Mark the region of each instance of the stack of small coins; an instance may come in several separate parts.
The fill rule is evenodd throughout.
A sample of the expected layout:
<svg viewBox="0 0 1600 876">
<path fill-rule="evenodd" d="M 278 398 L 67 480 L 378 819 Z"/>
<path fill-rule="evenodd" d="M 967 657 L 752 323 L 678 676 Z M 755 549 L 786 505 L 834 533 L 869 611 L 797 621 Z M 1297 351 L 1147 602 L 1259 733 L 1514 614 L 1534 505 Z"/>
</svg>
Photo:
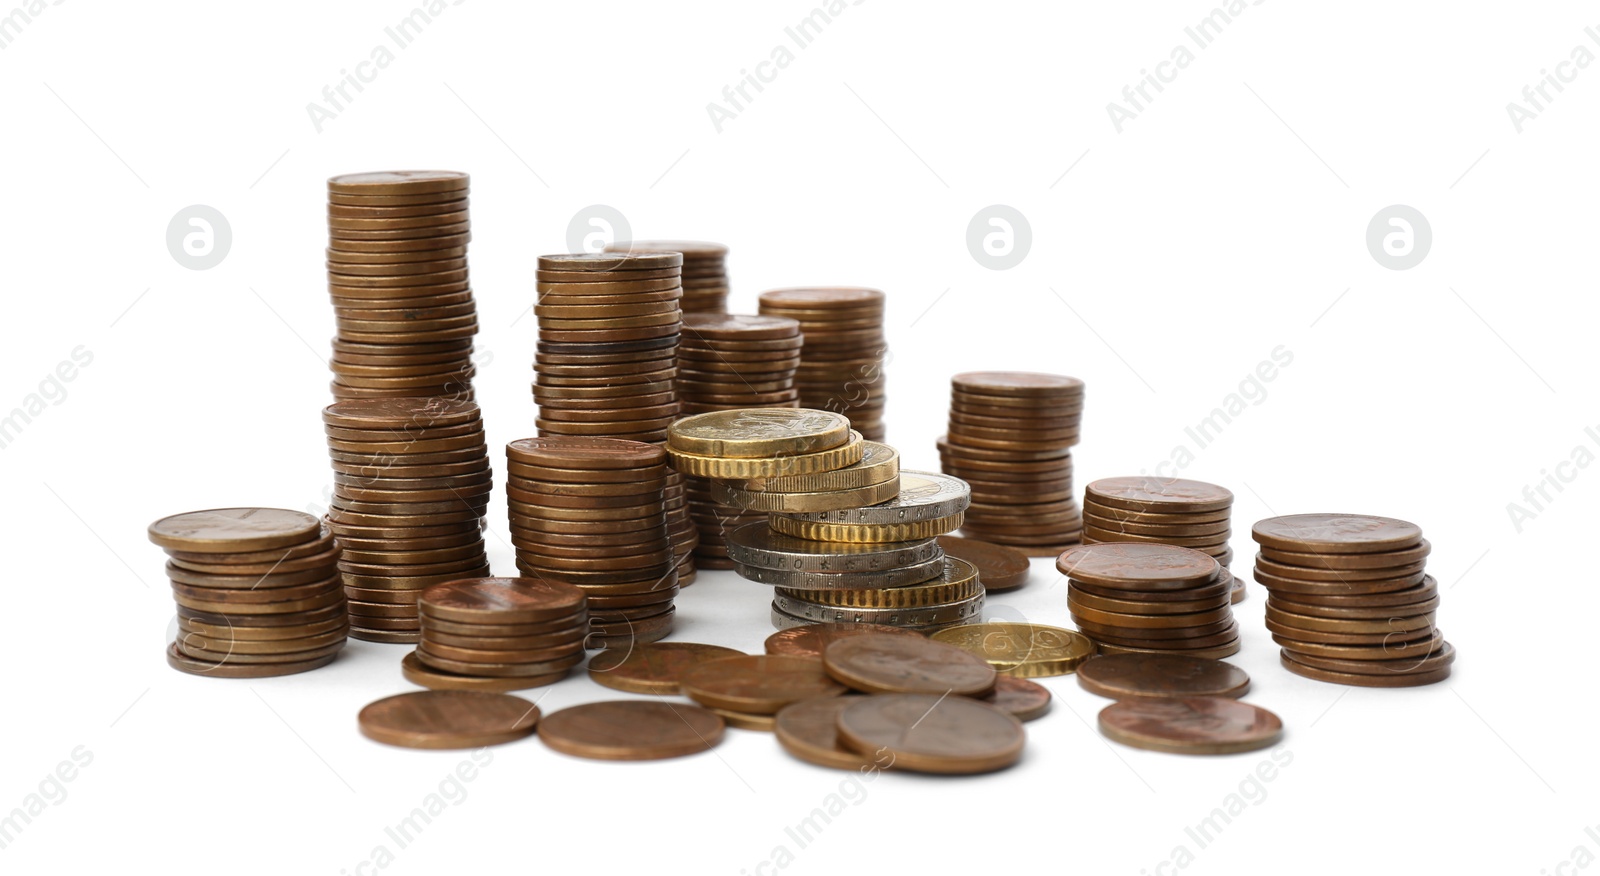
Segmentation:
<svg viewBox="0 0 1600 876">
<path fill-rule="evenodd" d="M 802 341 L 798 322 L 785 318 L 704 313 L 686 315 L 679 349 L 676 386 L 683 414 L 687 415 L 741 408 L 764 407 L 797 407 L 799 394 L 793 383 Z M 688 476 L 685 481 L 690 513 L 698 529 L 697 566 L 709 568 L 733 568 L 726 553 L 726 533 L 748 523 L 765 520 L 765 514 L 733 508 L 713 500 L 709 479 Z"/>
<path fill-rule="evenodd" d="M 805 339 L 797 377 L 801 406 L 845 413 L 865 439 L 881 441 L 885 438 L 883 373 L 888 345 L 883 330 L 885 293 L 875 289 L 855 287 L 781 288 L 759 294 L 759 307 L 761 315 L 798 319 Z"/>
<path fill-rule="evenodd" d="M 524 578 L 475 578 L 449 582 L 428 588 L 419 597 L 422 625 L 419 647 L 401 663 L 407 679 L 428 688 L 497 691 L 517 690 L 551 684 L 566 677 L 569 670 L 583 661 L 588 622 L 585 594 L 580 588 L 553 581 Z"/>
<path fill-rule="evenodd" d="M 177 635 L 167 652 L 168 665 L 186 673 L 227 678 L 257 678 L 299 673 L 329 664 L 344 646 L 349 625 L 338 575 L 339 547 L 315 517 L 300 512 L 266 508 L 233 508 L 193 512 L 160 519 L 148 528 L 149 540 L 165 549 L 169 557 L 166 569 L 177 605 Z"/>
<path fill-rule="evenodd" d="M 1069 578 L 1068 602 L 1071 615 L 1080 630 L 1096 642 L 1102 654 L 1157 653 L 1219 658 L 1237 653 L 1241 643 L 1231 607 L 1232 576 L 1212 556 L 1198 551 L 1166 544 L 1101 543 L 1070 548 L 1057 558 L 1056 569 Z"/>
<path fill-rule="evenodd" d="M 542 256 L 538 260 L 536 313 L 539 329 L 533 395 L 540 408 L 537 423 L 540 435 L 618 438 L 664 445 L 667 427 L 680 413 L 674 381 L 681 326 L 681 254 L 673 253 L 570 254 Z M 699 534 L 689 513 L 683 479 L 670 472 L 666 490 L 667 510 L 680 587 L 695 579 L 694 552 Z"/>
<path fill-rule="evenodd" d="M 577 585 L 588 598 L 593 648 L 659 640 L 672 632 L 679 581 L 663 503 L 666 478 L 665 451 L 656 445 L 618 439 L 552 436 L 517 440 L 507 445 L 509 527 L 520 573 L 531 577 Z"/>
<path fill-rule="evenodd" d="M 1083 502 L 1083 543 L 1117 542 L 1170 544 L 1199 550 L 1212 556 L 1225 568 L 1230 565 L 1234 553 L 1230 546 L 1232 492 L 1223 487 L 1193 480 L 1144 476 L 1132 476 L 1101 479 L 1087 485 Z M 1245 598 L 1244 579 L 1235 576 L 1232 602 Z"/>
<path fill-rule="evenodd" d="M 683 257 L 681 277 L 683 290 L 682 308 L 685 313 L 721 313 L 726 311 L 726 300 L 730 290 L 726 267 L 727 246 L 717 243 L 697 241 L 620 241 L 606 248 L 608 252 L 655 253 L 681 253 Z"/>
<path fill-rule="evenodd" d="M 349 605 L 353 637 L 369 641 L 415 644 L 420 628 L 416 599 L 418 592 L 432 585 L 459 578 L 489 574 L 482 533 L 482 519 L 492 491 L 492 478 L 480 409 L 474 402 L 432 398 L 346 400 L 324 408 L 323 417 L 335 483 L 327 519 L 343 550 L 339 564 Z"/>
<path fill-rule="evenodd" d="M 954 376 L 947 434 L 938 440 L 942 471 L 969 481 L 974 496 L 962 531 L 970 537 L 1018 548 L 1032 556 L 1053 556 L 1079 541 L 1083 523 L 1073 486 L 1071 449 L 1078 441 L 1084 386 L 1077 378 L 1027 372 L 973 372 Z"/>
<path fill-rule="evenodd" d="M 339 175 L 328 180 L 330 244 L 327 253 L 330 291 L 338 326 L 330 362 L 334 398 L 429 397 L 472 398 L 473 340 L 477 329 L 476 310 L 468 279 L 468 174 L 450 171 L 400 171 Z"/>
<path fill-rule="evenodd" d="M 1269 590 L 1265 623 L 1281 648 L 1280 661 L 1291 672 L 1314 679 L 1357 686 L 1396 687 L 1431 684 L 1449 677 L 1456 652 L 1434 625 L 1439 601 L 1437 581 L 1424 570 L 1430 547 L 1416 524 L 1385 517 L 1336 514 L 1302 514 L 1265 519 L 1255 524 L 1251 534 L 1261 546 L 1254 572 L 1256 580 Z"/>
</svg>

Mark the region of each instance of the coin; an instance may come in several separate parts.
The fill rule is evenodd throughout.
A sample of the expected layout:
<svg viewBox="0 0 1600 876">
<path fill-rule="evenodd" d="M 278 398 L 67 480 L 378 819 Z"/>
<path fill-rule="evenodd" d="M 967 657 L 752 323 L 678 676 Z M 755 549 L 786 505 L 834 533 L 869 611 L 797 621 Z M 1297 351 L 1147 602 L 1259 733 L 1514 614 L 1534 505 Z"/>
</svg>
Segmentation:
<svg viewBox="0 0 1600 876">
<path fill-rule="evenodd" d="M 780 746 L 797 759 L 817 765 L 837 769 L 854 770 L 873 767 L 875 760 L 840 745 L 837 728 L 839 714 L 860 698 L 851 696 L 827 696 L 803 700 L 787 705 L 775 715 L 774 733 Z"/>
<path fill-rule="evenodd" d="M 879 623 L 924 630 L 959 624 L 971 623 L 980 619 L 985 596 L 980 590 L 969 597 L 945 603 L 900 607 L 869 607 L 829 605 L 802 598 L 794 594 L 781 591 L 775 593 L 772 605 L 777 612 L 804 622 L 824 622 Z"/>
<path fill-rule="evenodd" d="M 1250 689 L 1249 675 L 1233 665 L 1219 661 L 1174 654 L 1123 654 L 1096 657 L 1079 666 L 1077 675 L 1080 686 L 1092 693 L 1115 699 L 1138 697 L 1241 697 Z"/>
<path fill-rule="evenodd" d="M 1122 700 L 1108 706 L 1099 713 L 1099 730 L 1109 739 L 1137 748 L 1183 754 L 1225 754 L 1256 750 L 1276 744 L 1283 735 L 1282 721 L 1275 714 L 1260 707 L 1225 697 L 1181 696 Z"/>
<path fill-rule="evenodd" d="M 309 514 L 281 509 L 263 508 L 226 508 L 192 512 L 162 518 L 149 526 L 148 535 L 152 542 L 166 549 L 209 554 L 255 552 L 292 546 L 316 538 L 321 528 L 320 522 Z"/>
<path fill-rule="evenodd" d="M 688 755 L 708 750 L 722 740 L 725 724 L 722 718 L 701 707 L 667 702 L 633 701 L 608 701 L 575 706 L 547 715 L 539 726 L 539 738 L 551 749 L 574 756 L 606 760 L 651 760 Z"/>
<path fill-rule="evenodd" d="M 1057 570 L 1072 579 L 1115 589 L 1162 590 L 1181 590 L 1211 581 L 1221 572 L 1216 560 L 1198 551 L 1169 545 L 1104 543 L 1076 547 L 1063 552 L 1056 562 Z"/>
<path fill-rule="evenodd" d="M 975 567 L 963 560 L 945 557 L 938 577 L 920 583 L 881 588 L 847 589 L 834 588 L 812 591 L 780 587 L 777 595 L 825 606 L 870 609 L 905 609 L 938 606 L 970 599 L 983 593 Z"/>
<path fill-rule="evenodd" d="M 1020 552 L 1008 547 L 959 536 L 943 535 L 935 539 L 947 555 L 963 559 L 977 567 L 981 583 L 990 592 L 1015 589 L 1026 583 L 1030 567 L 1027 557 Z"/>
<path fill-rule="evenodd" d="M 920 693 L 982 695 L 993 690 L 996 672 L 987 662 L 959 648 L 937 642 L 905 636 L 867 635 L 846 638 L 830 643 L 824 651 L 822 661 L 828 675 L 855 689 L 871 693 Z"/>
<path fill-rule="evenodd" d="M 521 698 L 505 694 L 469 691 L 430 691 L 394 695 L 368 704 L 357 716 L 362 735 L 382 743 L 410 748 L 433 749 L 477 748 L 516 740 L 533 734 L 539 717 L 538 706 Z"/>
<path fill-rule="evenodd" d="M 942 550 L 932 538 L 896 543 L 850 544 L 821 542 L 791 537 L 773 532 L 764 524 L 750 524 L 728 533 L 729 554 L 737 562 L 766 569 L 818 572 L 860 572 L 884 570 L 931 560 L 943 556 Z"/>
<path fill-rule="evenodd" d="M 959 512 L 952 516 L 901 523 L 869 524 L 831 523 L 797 519 L 789 515 L 771 515 L 768 522 L 769 528 L 778 533 L 815 541 L 878 544 L 929 539 L 952 532 L 962 526 L 963 514 Z"/>
<path fill-rule="evenodd" d="M 801 361 L 796 373 L 801 407 L 848 413 L 854 428 L 870 440 L 882 440 L 885 431 L 881 398 L 886 350 L 883 335 L 884 294 L 880 290 L 852 287 L 825 287 L 770 290 L 759 295 L 760 311 L 764 316 L 793 318 L 799 322 L 804 339 Z"/>
<path fill-rule="evenodd" d="M 505 692 L 549 685 L 565 678 L 568 672 L 564 670 L 544 676 L 494 678 L 462 675 L 438 670 L 425 666 L 413 651 L 402 658 L 401 667 L 403 677 L 414 684 L 434 690 L 458 690 L 488 692 Z"/>
<path fill-rule="evenodd" d="M 634 693 L 673 695 L 679 693 L 681 688 L 680 678 L 687 669 L 709 660 L 745 656 L 741 652 L 719 646 L 679 642 L 659 642 L 650 644 L 639 644 L 630 648 L 602 651 L 590 659 L 588 670 L 590 678 L 603 686 Z"/>
<path fill-rule="evenodd" d="M 1096 646 L 1089 638 L 1077 632 L 1056 627 L 1025 623 L 992 622 L 967 625 L 933 633 L 930 637 L 933 641 L 952 645 L 980 657 L 1001 674 L 1023 678 L 1029 678 L 1069 674 L 1094 655 Z"/>
<path fill-rule="evenodd" d="M 876 591 L 893 589 L 942 579 L 946 569 L 945 557 L 941 553 L 928 560 L 880 570 L 833 572 L 814 572 L 767 569 L 734 562 L 733 569 L 744 579 L 793 591 L 802 591 L 813 594 L 823 591 Z M 765 528 L 765 522 L 756 525 Z"/>
<path fill-rule="evenodd" d="M 774 714 L 788 703 L 817 696 L 844 693 L 844 688 L 824 672 L 822 661 L 812 658 L 782 655 L 753 655 L 727 658 L 700 663 L 682 673 L 680 679 L 683 693 L 701 705 L 724 710 L 758 714 Z"/>
<path fill-rule="evenodd" d="M 1134 511 L 1150 511 L 1167 513 L 1220 511 L 1231 507 L 1234 495 L 1223 487 L 1189 479 L 1136 476 L 1108 478 L 1095 481 L 1085 486 L 1085 501 L 1093 500 L 1098 504 Z"/>
<path fill-rule="evenodd" d="M 464 579 L 435 586 L 422 592 L 419 598 L 423 612 L 437 618 L 459 622 L 485 622 L 503 624 L 532 623 L 568 615 L 585 605 L 585 596 L 579 588 L 563 583 L 523 578 Z"/>
<path fill-rule="evenodd" d="M 857 698 L 838 715 L 836 726 L 840 743 L 886 768 L 945 774 L 971 774 L 998 770 L 1013 764 L 1020 758 L 1026 738 L 1020 720 L 989 705 L 963 697 L 934 694 L 895 694 Z"/>
<path fill-rule="evenodd" d="M 168 665 L 187 674 L 226 678 L 259 678 L 280 676 L 309 671 L 327 665 L 336 659 L 338 653 L 324 653 L 318 656 L 291 662 L 257 663 L 243 663 L 234 661 L 206 659 L 190 656 L 181 650 L 179 641 L 169 645 L 166 654 Z"/>
<path fill-rule="evenodd" d="M 1037 719 L 1049 711 L 1052 700 L 1051 691 L 1036 682 L 1010 675 L 999 675 L 996 680 L 996 687 L 991 693 L 979 700 L 1024 722 Z"/>
<path fill-rule="evenodd" d="M 1345 514 L 1298 514 L 1265 519 L 1257 522 L 1252 529 L 1252 537 L 1264 547 L 1287 551 L 1341 554 L 1359 554 L 1405 550 L 1418 545 L 1422 537 L 1420 528 L 1409 522 L 1385 517 Z"/>
<path fill-rule="evenodd" d="M 1431 552 L 1431 544 L 1425 539 L 1413 547 L 1395 551 L 1355 554 L 1342 554 L 1284 551 L 1262 547 L 1259 557 L 1280 564 L 1305 568 L 1336 570 L 1360 570 L 1380 568 L 1393 568 L 1412 565 L 1425 559 Z"/>
<path fill-rule="evenodd" d="M 1371 674 L 1335 671 L 1302 663 L 1295 659 L 1296 652 L 1285 648 L 1280 654 L 1280 663 L 1289 671 L 1301 676 L 1317 680 L 1354 686 L 1387 688 L 1419 686 L 1436 683 L 1449 677 L 1452 671 L 1448 662 L 1436 668 L 1413 672 L 1386 674 Z"/>
<path fill-rule="evenodd" d="M 723 479 L 742 479 L 809 474 L 848 467 L 860 462 L 864 452 L 864 440 L 859 432 L 850 431 L 851 441 L 822 451 L 785 456 L 754 458 L 715 457 L 697 455 L 679 451 L 669 446 L 668 451 L 671 465 L 682 474 Z"/>
<path fill-rule="evenodd" d="M 920 633 L 893 626 L 865 623 L 817 623 L 781 630 L 766 638 L 764 647 L 768 654 L 821 658 L 824 649 L 834 641 L 853 636 L 869 634 L 900 635 L 922 637 Z"/>
<path fill-rule="evenodd" d="M 897 475 L 886 482 L 861 487 L 821 492 L 751 492 L 740 490 L 723 481 L 711 481 L 710 496 L 721 505 L 748 511 L 794 513 L 840 511 L 893 500 L 901 492 L 901 485 Z"/>
<path fill-rule="evenodd" d="M 1438 648 L 1426 654 L 1400 659 L 1357 660 L 1326 657 L 1299 651 L 1285 651 L 1281 656 L 1285 659 L 1292 660 L 1295 666 L 1285 666 L 1292 671 L 1307 668 L 1361 675 L 1389 676 L 1424 675 L 1446 669 L 1454 662 L 1456 654 L 1454 647 L 1448 641 L 1440 641 Z"/>
</svg>

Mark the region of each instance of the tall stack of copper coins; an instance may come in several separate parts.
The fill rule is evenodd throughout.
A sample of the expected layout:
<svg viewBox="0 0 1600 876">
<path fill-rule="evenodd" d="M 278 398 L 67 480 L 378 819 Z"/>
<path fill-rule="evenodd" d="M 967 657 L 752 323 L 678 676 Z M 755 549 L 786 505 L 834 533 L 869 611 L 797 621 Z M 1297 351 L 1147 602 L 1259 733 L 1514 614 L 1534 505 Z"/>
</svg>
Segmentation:
<svg viewBox="0 0 1600 876">
<path fill-rule="evenodd" d="M 1434 624 L 1440 599 L 1436 580 L 1424 570 L 1431 547 L 1416 524 L 1387 517 L 1346 514 L 1298 514 L 1257 521 L 1251 533 L 1260 546 L 1254 572 L 1256 580 L 1268 589 L 1266 625 L 1281 648 L 1281 664 L 1293 673 L 1314 679 L 1357 686 L 1396 687 L 1431 684 L 1449 677 L 1456 652 Z"/>
<path fill-rule="evenodd" d="M 148 528 L 148 537 L 168 553 L 167 573 L 177 605 L 176 634 L 167 652 L 168 664 L 182 672 L 225 678 L 257 678 L 299 673 L 329 664 L 344 646 L 349 625 L 337 569 L 340 550 L 330 533 L 311 514 L 272 508 L 229 508 L 185 513 L 158 520 Z"/>
<path fill-rule="evenodd" d="M 1068 601 L 1071 616 L 1081 632 L 1095 641 L 1103 654 L 1154 653 L 1219 658 L 1238 652 L 1241 642 L 1231 606 L 1232 576 L 1211 556 L 1199 551 L 1167 544 L 1135 543 L 1101 543 L 1077 546 L 1064 551 L 1056 561 L 1057 570 L 1069 578 Z"/>
<path fill-rule="evenodd" d="M 792 318 L 800 322 L 804 343 L 796 380 L 802 407 L 844 413 L 866 440 L 882 441 L 885 436 L 884 370 L 888 349 L 883 327 L 885 296 L 880 290 L 860 287 L 806 287 L 769 290 L 758 296 L 761 315 Z"/>
<path fill-rule="evenodd" d="M 680 253 L 683 257 L 681 277 L 683 290 L 682 308 L 685 313 L 721 313 L 726 311 L 726 300 L 730 290 L 726 267 L 727 246 L 721 244 L 701 241 L 620 241 L 606 248 L 608 252 L 657 253 Z"/>
<path fill-rule="evenodd" d="M 492 491 L 492 478 L 480 409 L 474 402 L 439 398 L 349 399 L 324 408 L 323 421 L 335 483 L 327 521 L 343 550 L 340 564 L 354 638 L 389 643 L 416 643 L 420 628 L 416 595 L 428 586 L 457 578 L 486 576 L 489 572 L 481 523 Z"/>
<path fill-rule="evenodd" d="M 541 256 L 538 261 L 536 314 L 539 326 L 533 395 L 539 406 L 538 430 L 541 436 L 608 437 L 664 445 L 667 427 L 680 413 L 674 382 L 682 322 L 681 253 L 581 253 Z M 693 552 L 699 542 L 682 478 L 669 471 L 666 493 L 668 524 L 677 561 L 678 585 L 687 585 L 696 577 Z"/>
<path fill-rule="evenodd" d="M 1039 373 L 995 371 L 954 375 L 947 433 L 937 441 L 942 471 L 967 481 L 973 491 L 962 533 L 983 541 L 1012 546 L 1032 556 L 1053 556 L 1079 542 L 1083 524 L 1073 485 L 1072 447 L 1078 443 L 1085 385 L 1077 378 Z"/>
<path fill-rule="evenodd" d="M 440 397 L 472 399 L 473 341 L 477 329 L 476 308 L 468 280 L 467 249 L 470 233 L 468 206 L 468 174 L 451 171 L 397 171 L 340 175 L 328 180 L 328 219 L 330 240 L 327 255 L 329 287 L 338 326 L 329 365 L 334 373 L 332 391 L 335 398 Z"/>
<path fill-rule="evenodd" d="M 1083 502 L 1083 543 L 1118 542 L 1171 544 L 1195 549 L 1211 555 L 1226 568 L 1231 564 L 1233 552 L 1230 546 L 1232 492 L 1217 485 L 1187 479 L 1130 476 L 1101 479 L 1087 485 Z M 1234 576 L 1233 602 L 1242 600 L 1245 594 L 1243 578 Z"/>
<path fill-rule="evenodd" d="M 593 648 L 659 640 L 672 631 L 675 613 L 673 602 L 679 588 L 678 567 L 668 529 L 665 494 L 668 471 L 662 446 L 634 441 L 573 436 L 552 436 L 517 440 L 507 445 L 509 523 L 519 571 L 530 578 L 574 584 L 586 594 Z"/>
<path fill-rule="evenodd" d="M 422 623 L 421 638 L 417 649 L 402 662 L 402 673 L 416 684 L 435 689 L 478 690 L 500 692 L 548 685 L 565 678 L 569 670 L 583 661 L 588 622 L 585 594 L 580 588 L 554 581 L 515 577 L 511 578 L 469 578 L 436 585 L 423 591 L 419 599 Z"/>
<path fill-rule="evenodd" d="M 708 313 L 686 313 L 678 355 L 677 391 L 683 415 L 752 407 L 798 407 L 799 392 L 794 386 L 794 374 L 799 363 L 802 339 L 798 322 L 786 318 Z M 742 525 L 765 520 L 765 513 L 718 504 L 710 494 L 711 482 L 705 478 L 685 477 L 690 514 L 700 532 L 696 556 L 697 567 L 732 569 L 726 550 L 726 534 Z"/>
</svg>

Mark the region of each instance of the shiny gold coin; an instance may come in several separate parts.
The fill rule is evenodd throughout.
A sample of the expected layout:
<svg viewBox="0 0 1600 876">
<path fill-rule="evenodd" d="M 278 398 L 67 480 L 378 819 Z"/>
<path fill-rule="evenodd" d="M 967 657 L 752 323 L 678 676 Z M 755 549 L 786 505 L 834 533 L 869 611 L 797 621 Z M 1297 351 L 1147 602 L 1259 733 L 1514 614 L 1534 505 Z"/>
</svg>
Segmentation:
<svg viewBox="0 0 1600 876">
<path fill-rule="evenodd" d="M 709 413 L 681 419 L 674 423 L 669 433 L 668 446 L 673 450 L 698 456 L 753 459 L 814 453 L 842 445 L 850 439 L 850 420 L 841 414 L 800 408 L 749 408 Z"/>
<path fill-rule="evenodd" d="M 878 543 L 908 541 L 932 538 L 950 533 L 962 526 L 964 514 L 958 513 L 947 517 L 901 524 L 855 524 L 806 521 L 775 514 L 769 518 L 769 525 L 774 532 L 815 541 L 859 543 Z"/>
<path fill-rule="evenodd" d="M 1096 652 L 1095 642 L 1080 633 L 1052 626 L 1024 623 L 989 622 L 962 626 L 933 633 L 931 639 L 961 648 L 984 659 L 1000 673 L 1021 678 L 1030 678 L 1069 674 Z"/>
<path fill-rule="evenodd" d="M 737 488 L 724 481 L 712 481 L 710 488 L 711 497 L 719 504 L 746 511 L 767 512 L 818 512 L 847 509 L 876 504 L 892 499 L 900 492 L 900 481 L 897 475 L 884 482 L 861 487 L 820 492 L 749 492 Z"/>
<path fill-rule="evenodd" d="M 767 458 L 733 458 L 701 456 L 681 452 L 668 448 L 667 452 L 673 468 L 685 475 L 725 479 L 742 479 L 810 474 L 848 467 L 859 462 L 865 450 L 865 441 L 859 432 L 851 431 L 849 443 L 818 452 Z"/>
</svg>

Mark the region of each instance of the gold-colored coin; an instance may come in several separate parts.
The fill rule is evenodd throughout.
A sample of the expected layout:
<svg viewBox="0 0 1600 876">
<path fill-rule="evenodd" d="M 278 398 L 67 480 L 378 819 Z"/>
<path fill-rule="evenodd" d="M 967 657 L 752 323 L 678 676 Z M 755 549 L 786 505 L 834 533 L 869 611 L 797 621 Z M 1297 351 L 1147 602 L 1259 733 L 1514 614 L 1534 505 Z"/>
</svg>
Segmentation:
<svg viewBox="0 0 1600 876">
<path fill-rule="evenodd" d="M 894 475 L 887 481 L 855 488 L 813 492 L 752 492 L 732 487 L 729 482 L 713 480 L 709 486 L 711 497 L 719 504 L 748 511 L 793 513 L 844 510 L 888 501 L 898 495 L 900 488 L 899 475 Z"/>
<path fill-rule="evenodd" d="M 964 517 L 962 512 L 943 518 L 894 524 L 856 524 L 804 521 L 775 514 L 769 517 L 769 526 L 775 532 L 800 538 L 818 541 L 859 543 L 877 543 L 907 541 L 932 538 L 950 533 L 961 527 Z"/>
<path fill-rule="evenodd" d="M 777 594 L 816 604 L 846 608 L 918 608 L 944 605 L 973 598 L 984 589 L 978 578 L 978 569 L 967 561 L 952 557 L 945 557 L 943 573 L 940 578 L 926 583 L 879 589 L 846 589 L 813 591 L 778 588 Z"/>
<path fill-rule="evenodd" d="M 1089 638 L 1075 631 L 1040 624 L 989 622 L 950 628 L 933 633 L 929 638 L 953 645 L 983 658 L 1000 673 L 1022 678 L 1064 675 L 1074 672 L 1077 666 L 1096 653 L 1096 646 Z"/>
<path fill-rule="evenodd" d="M 811 453 L 832 448 L 847 442 L 851 433 L 849 419 L 841 414 L 804 408 L 745 408 L 701 414 L 677 420 L 669 429 L 668 444 L 671 449 L 701 456 L 749 459 Z"/>
<path fill-rule="evenodd" d="M 673 468 L 685 475 L 723 479 L 741 479 L 811 474 L 844 468 L 860 462 L 866 443 L 859 432 L 851 431 L 849 443 L 818 452 L 787 456 L 760 458 L 734 458 L 707 456 L 681 452 L 669 447 L 667 453 Z"/>
<path fill-rule="evenodd" d="M 730 482 L 729 487 L 748 492 L 806 493 L 853 489 L 894 479 L 900 469 L 900 455 L 894 447 L 874 441 L 866 441 L 861 460 L 850 467 L 813 474 L 754 478 Z"/>
</svg>

